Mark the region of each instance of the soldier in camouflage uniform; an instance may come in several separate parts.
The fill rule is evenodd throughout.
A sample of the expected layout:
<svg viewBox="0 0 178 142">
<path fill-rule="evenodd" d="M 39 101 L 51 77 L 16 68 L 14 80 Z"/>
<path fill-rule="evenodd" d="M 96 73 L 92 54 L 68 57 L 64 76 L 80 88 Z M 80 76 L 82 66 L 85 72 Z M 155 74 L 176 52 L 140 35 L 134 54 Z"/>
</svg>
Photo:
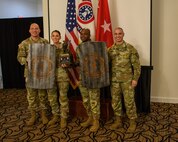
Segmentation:
<svg viewBox="0 0 178 142">
<path fill-rule="evenodd" d="M 99 128 L 100 109 L 100 89 L 93 89 L 87 88 L 83 86 L 82 85 L 80 80 L 79 88 L 82 96 L 83 102 L 83 104 L 86 110 L 88 115 L 88 120 L 82 123 L 81 122 L 81 126 L 86 127 L 91 126 L 90 129 L 91 132 L 96 132 Z M 82 41 L 83 42 L 87 42 L 91 41 L 90 36 L 90 30 L 88 29 L 84 29 L 81 31 L 81 35 L 80 37 Z M 79 63 L 80 57 L 80 52 L 77 47 L 76 51 L 77 55 L 77 59 L 76 63 L 81 64 Z M 81 81 L 81 77 L 80 75 L 80 79 Z"/>
<path fill-rule="evenodd" d="M 114 111 L 114 114 L 116 118 L 114 122 L 110 127 L 112 129 L 117 129 L 117 128 L 122 126 L 121 118 L 122 108 L 121 95 L 123 92 L 123 96 L 127 115 L 130 120 L 130 125 L 127 131 L 130 132 L 134 131 L 136 128 L 136 121 L 137 115 L 135 101 L 134 94 L 135 96 L 134 88 L 136 87 L 140 74 L 141 70 L 139 58 L 139 55 L 136 49 L 131 45 L 123 40 L 124 34 L 124 32 L 122 28 L 119 27 L 115 29 L 114 34 L 115 42 L 108 50 L 108 54 L 111 65 L 111 74 L 112 72 L 111 79 L 111 91 L 112 103 L 112 107 Z"/>
<path fill-rule="evenodd" d="M 26 86 L 27 92 L 27 98 L 29 106 L 28 107 L 31 113 L 31 117 L 29 121 L 27 123 L 29 126 L 34 124 L 36 120 L 36 112 L 38 109 L 42 110 L 41 113 L 42 122 L 43 124 L 47 124 L 48 123 L 48 119 L 46 115 L 46 111 L 48 107 L 47 106 L 47 95 L 45 91 L 41 89 L 36 89 L 30 88 Z M 40 34 L 40 29 L 38 24 L 34 23 L 33 22 L 30 26 L 29 32 L 31 35 L 31 36 L 20 43 L 18 47 L 18 52 L 17 59 L 21 65 L 25 65 L 24 74 L 24 75 L 26 82 L 28 78 L 27 77 L 28 70 L 27 67 L 27 58 L 29 50 L 29 45 L 33 43 L 43 43 L 45 44 L 49 42 L 46 39 L 42 38 L 38 35 Z M 40 107 L 39 105 L 38 103 L 40 103 Z"/>
<path fill-rule="evenodd" d="M 62 55 L 69 55 L 69 50 L 68 50 L 66 45 L 60 42 L 61 36 L 60 32 L 57 30 L 56 30 L 52 32 L 51 37 L 52 40 L 54 45 L 56 46 L 56 57 L 57 61 L 56 68 L 56 77 L 57 85 L 59 92 L 60 111 L 61 119 L 60 125 L 62 129 L 66 127 L 67 125 L 67 119 L 69 111 L 69 102 L 67 94 L 69 87 L 69 78 L 66 69 L 67 66 L 68 68 L 68 65 L 64 63 L 61 63 L 60 60 Z M 58 115 L 54 115 L 53 119 L 48 123 L 50 123 L 54 124 L 58 119 Z"/>
</svg>

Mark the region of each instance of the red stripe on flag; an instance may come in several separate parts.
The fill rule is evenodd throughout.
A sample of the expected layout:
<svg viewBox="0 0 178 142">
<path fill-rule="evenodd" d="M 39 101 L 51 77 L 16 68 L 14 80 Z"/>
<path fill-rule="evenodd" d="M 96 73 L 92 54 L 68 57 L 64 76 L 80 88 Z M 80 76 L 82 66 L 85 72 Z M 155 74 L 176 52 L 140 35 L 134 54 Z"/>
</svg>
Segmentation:
<svg viewBox="0 0 178 142">
<path fill-rule="evenodd" d="M 79 79 L 78 72 L 76 68 L 68 68 L 67 72 L 68 70 L 68 74 L 70 79 L 70 83 L 74 90 L 75 89 L 78 87 L 79 83 Z"/>
<path fill-rule="evenodd" d="M 77 23 L 76 18 L 76 9 L 75 0 L 68 0 L 67 4 L 66 21 L 66 30 L 65 37 L 66 41 L 70 41 L 70 50 L 73 56 L 74 60 L 76 59 L 76 51 L 75 53 L 76 48 L 78 45 L 79 40 L 78 39 Z M 71 85 L 74 89 L 78 86 L 79 80 L 79 75 L 76 69 L 77 68 L 68 68 L 68 74 L 70 79 L 70 83 Z"/>
</svg>

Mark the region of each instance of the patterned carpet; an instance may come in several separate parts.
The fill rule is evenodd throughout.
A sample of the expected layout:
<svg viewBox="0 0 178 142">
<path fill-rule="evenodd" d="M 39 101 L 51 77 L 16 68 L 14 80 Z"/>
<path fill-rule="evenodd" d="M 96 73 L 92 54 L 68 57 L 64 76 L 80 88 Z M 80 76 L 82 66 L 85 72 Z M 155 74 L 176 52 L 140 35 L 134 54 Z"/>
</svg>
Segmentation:
<svg viewBox="0 0 178 142">
<path fill-rule="evenodd" d="M 174 142 L 178 141 L 178 104 L 152 103 L 151 104 L 151 113 L 147 114 L 139 114 L 139 118 L 137 121 L 137 130 L 133 133 L 125 133 L 129 125 L 127 117 L 123 117 L 123 127 L 115 131 L 109 129 L 110 123 L 114 122 L 111 120 L 105 123 L 101 121 L 101 126 L 99 130 L 95 133 L 91 133 L 88 128 L 82 128 L 79 123 L 84 120 L 81 118 L 69 118 L 68 123 L 69 123 L 67 128 L 61 131 L 60 129 L 59 123 L 52 127 L 43 126 L 39 120 L 33 127 L 29 127 L 25 125 L 25 121 L 31 116 L 27 108 L 28 104 L 26 98 L 26 91 L 22 90 L 12 89 L 8 90 L 0 90 L 0 142 Z"/>
</svg>

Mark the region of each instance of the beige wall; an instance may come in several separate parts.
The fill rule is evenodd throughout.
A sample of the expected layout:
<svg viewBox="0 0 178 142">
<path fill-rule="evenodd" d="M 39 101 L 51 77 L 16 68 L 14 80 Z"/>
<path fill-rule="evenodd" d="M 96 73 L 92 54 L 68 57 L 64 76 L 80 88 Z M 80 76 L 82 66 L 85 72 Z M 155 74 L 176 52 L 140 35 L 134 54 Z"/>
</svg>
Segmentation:
<svg viewBox="0 0 178 142">
<path fill-rule="evenodd" d="M 49 30 L 48 26 L 49 28 L 48 17 L 48 0 L 42 0 L 42 5 L 43 9 L 42 7 L 43 15 L 43 22 L 44 28 L 43 26 L 44 30 L 44 38 L 48 39 L 49 41 Z"/>
<path fill-rule="evenodd" d="M 178 27 L 178 0 L 153 0 L 152 22 L 153 30 L 152 36 L 153 46 L 152 44 L 153 52 L 152 50 L 153 58 L 152 56 L 153 64 L 152 78 L 151 93 L 151 102 L 167 102 L 178 103 L 178 87 L 177 83 L 178 77 L 177 75 L 178 71 L 178 65 L 177 58 L 176 54 L 178 54 L 178 40 L 177 36 L 178 30 L 177 25 Z M 117 26 L 121 26 L 125 29 L 127 41 L 133 43 L 138 49 L 142 59 L 142 64 L 147 63 L 148 58 L 143 58 L 146 57 L 150 54 L 142 47 L 150 41 L 146 37 L 150 35 L 148 34 L 142 38 L 143 34 L 138 35 L 139 32 L 145 34 L 150 32 L 149 25 L 148 27 L 147 23 L 149 23 L 149 16 L 141 18 L 139 22 L 144 24 L 143 25 L 137 25 L 137 17 L 142 16 L 142 12 L 149 11 L 145 6 L 148 5 L 150 0 L 133 0 L 135 1 L 127 0 L 109 0 L 110 10 L 113 28 Z M 65 30 L 65 22 L 66 0 L 52 0 L 52 6 L 54 13 L 50 13 L 53 17 L 50 23 L 52 23 L 51 30 L 55 29 L 59 29 L 64 36 Z M 95 13 L 96 13 L 97 0 L 95 0 L 93 5 Z M 44 11 L 44 19 L 46 16 L 46 8 Z M 139 27 L 145 25 L 145 22 L 147 27 Z M 143 45 L 142 42 L 146 40 Z M 48 34 L 46 30 L 46 35 Z M 45 24 L 47 24 L 45 20 Z M 143 6 L 140 5 L 143 4 Z"/>
<path fill-rule="evenodd" d="M 152 73 L 152 88 L 151 95 L 152 101 L 161 102 L 171 102 L 178 103 L 178 74 L 177 76 L 178 70 L 178 56 L 177 58 L 178 50 L 178 0 L 153 0 L 153 63 L 154 69 Z"/>
<path fill-rule="evenodd" d="M 142 65 L 150 65 L 150 0 L 133 0 L 135 1 L 127 0 L 108 0 L 109 5 L 112 24 L 112 25 L 113 30 L 115 27 L 120 26 L 124 29 L 125 33 L 125 40 L 135 46 L 139 52 Z M 61 32 L 62 36 L 62 40 L 64 39 L 65 31 L 66 14 L 67 0 L 49 0 L 49 5 L 50 11 L 49 9 L 50 21 L 50 34 L 53 30 L 57 29 Z M 96 14 L 97 10 L 98 0 L 92 0 L 93 7 L 95 19 L 96 19 L 97 15 Z M 47 12 L 47 8 L 46 10 L 44 9 L 43 17 L 45 18 L 44 21 L 45 25 L 47 24 L 46 17 L 48 13 Z M 45 37 L 48 37 L 49 35 L 48 31 L 45 31 Z M 48 0 L 43 0 L 44 4 Z M 78 0 L 75 1 L 78 2 Z"/>
</svg>

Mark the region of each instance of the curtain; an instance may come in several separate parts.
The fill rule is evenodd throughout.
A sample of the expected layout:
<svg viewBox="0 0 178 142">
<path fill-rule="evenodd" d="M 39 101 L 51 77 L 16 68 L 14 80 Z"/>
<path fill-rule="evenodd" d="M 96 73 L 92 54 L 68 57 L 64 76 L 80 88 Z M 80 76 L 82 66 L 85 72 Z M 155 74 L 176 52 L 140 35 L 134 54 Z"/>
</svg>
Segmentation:
<svg viewBox="0 0 178 142">
<path fill-rule="evenodd" d="M 0 89 L 4 88 L 3 87 L 2 72 L 1 65 L 1 57 L 0 60 Z"/>
<path fill-rule="evenodd" d="M 4 89 L 13 88 L 25 88 L 25 83 L 23 74 L 24 70 L 24 67 L 19 64 L 17 60 L 17 56 L 18 44 L 23 40 L 30 36 L 29 31 L 30 24 L 36 22 L 34 23 L 38 23 L 41 29 L 41 35 L 39 36 L 43 36 L 43 18 L 41 17 L 35 17 L 31 18 L 20 18 L 4 19 L 0 19 L 0 53 L 1 63 L 2 73 L 3 87 Z"/>
</svg>

